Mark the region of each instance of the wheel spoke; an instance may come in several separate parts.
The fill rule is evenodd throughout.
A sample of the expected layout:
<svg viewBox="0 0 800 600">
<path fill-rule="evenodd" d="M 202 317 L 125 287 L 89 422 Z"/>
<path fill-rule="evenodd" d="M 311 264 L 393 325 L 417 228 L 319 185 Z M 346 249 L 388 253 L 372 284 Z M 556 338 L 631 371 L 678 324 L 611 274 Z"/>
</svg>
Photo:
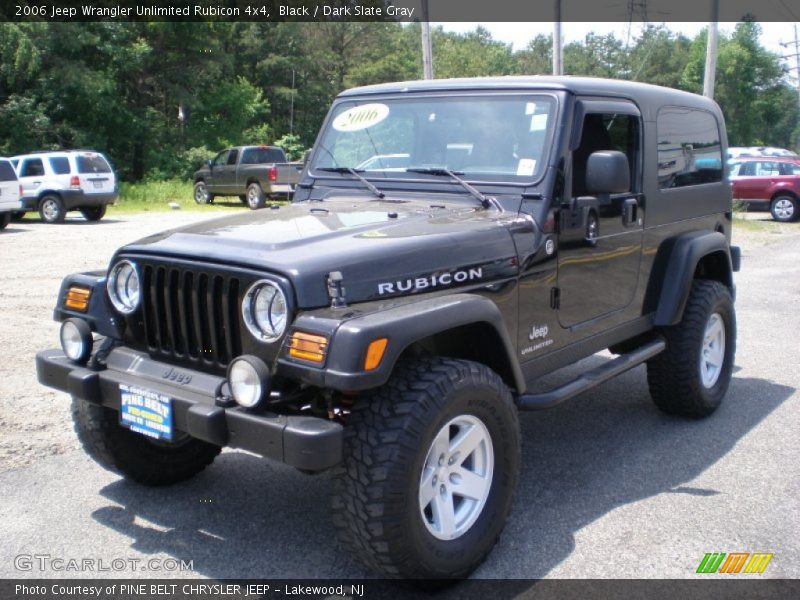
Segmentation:
<svg viewBox="0 0 800 600">
<path fill-rule="evenodd" d="M 448 489 L 443 492 L 439 491 L 435 494 L 432 504 L 433 519 L 441 534 L 447 538 L 454 537 L 456 527 L 455 524 L 455 514 L 452 494 Z"/>
<path fill-rule="evenodd" d="M 477 474 L 462 467 L 455 471 L 456 474 L 460 480 L 454 484 L 452 489 L 454 494 L 460 496 L 480 501 L 484 500 L 486 496 L 490 482 L 487 478 Z"/>
<path fill-rule="evenodd" d="M 431 502 L 433 500 L 438 488 L 433 483 L 435 474 L 435 470 L 431 468 L 427 468 L 420 483 L 419 494 L 420 509 L 425 509 Z"/>
<path fill-rule="evenodd" d="M 462 464 L 471 453 L 485 440 L 482 431 L 477 427 L 471 425 L 461 429 L 456 437 L 449 443 L 449 451 L 451 456 L 455 456 L 458 464 Z"/>
</svg>

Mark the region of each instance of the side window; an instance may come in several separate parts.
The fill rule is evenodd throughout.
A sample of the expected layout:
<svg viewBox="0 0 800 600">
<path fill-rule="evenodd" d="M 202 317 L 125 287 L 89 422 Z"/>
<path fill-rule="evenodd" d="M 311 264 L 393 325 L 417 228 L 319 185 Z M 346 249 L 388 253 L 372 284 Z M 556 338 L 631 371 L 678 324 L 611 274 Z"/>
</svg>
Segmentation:
<svg viewBox="0 0 800 600">
<path fill-rule="evenodd" d="M 66 157 L 50 157 L 49 160 L 50 166 L 54 174 L 59 175 L 69 174 L 71 169 L 70 168 L 69 159 Z"/>
<path fill-rule="evenodd" d="M 573 196 L 586 195 L 586 167 L 588 159 L 591 153 L 602 150 L 614 150 L 622 152 L 627 156 L 631 171 L 631 181 L 632 191 L 639 191 L 639 163 L 640 133 L 639 118 L 633 115 L 608 113 L 592 113 L 585 116 L 582 128 L 580 146 L 573 152 L 573 177 L 572 182 Z"/>
<path fill-rule="evenodd" d="M 42 160 L 38 158 L 24 160 L 21 170 L 20 176 L 25 177 L 43 176 L 45 172 Z"/>
<path fill-rule="evenodd" d="M 239 151 L 238 149 L 232 149 L 229 153 L 227 160 L 227 165 L 236 165 L 238 155 Z"/>
<path fill-rule="evenodd" d="M 228 157 L 230 153 L 230 149 L 226 149 L 218 154 L 213 160 L 212 163 L 216 166 L 227 164 Z"/>
<path fill-rule="evenodd" d="M 800 175 L 800 165 L 792 163 L 779 163 L 780 169 L 780 174 L 788 176 Z"/>
<path fill-rule="evenodd" d="M 674 188 L 722 181 L 723 172 L 720 136 L 716 118 L 710 113 L 702 110 L 679 107 L 664 107 L 659 111 L 657 119 L 658 154 L 658 179 L 660 189 Z M 745 174 L 740 168 L 739 175 Z"/>
<path fill-rule="evenodd" d="M 756 176 L 767 177 L 775 176 L 779 175 L 779 167 L 777 162 L 771 161 L 758 161 L 756 169 Z"/>
</svg>

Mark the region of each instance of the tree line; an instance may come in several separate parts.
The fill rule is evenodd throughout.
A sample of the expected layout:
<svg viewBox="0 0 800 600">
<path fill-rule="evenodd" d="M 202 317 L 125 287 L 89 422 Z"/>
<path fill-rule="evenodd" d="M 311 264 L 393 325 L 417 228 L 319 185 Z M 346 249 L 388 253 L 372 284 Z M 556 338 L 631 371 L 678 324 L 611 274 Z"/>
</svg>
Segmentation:
<svg viewBox="0 0 800 600">
<path fill-rule="evenodd" d="M 0 23 L 0 155 L 59 148 L 91 148 L 105 152 L 125 180 L 185 178 L 205 159 L 228 144 L 279 143 L 296 159 L 313 141 L 332 99 L 342 90 L 357 85 L 421 78 L 420 25 L 360 22 L 342 23 L 179 23 L 97 23 Z M 800 118 L 797 93 L 788 82 L 779 57 L 759 45 L 759 24 L 748 20 L 720 38 L 715 98 L 725 113 L 730 144 L 796 147 Z M 613 35 L 592 35 L 564 47 L 565 74 L 631 79 L 702 93 L 706 32 L 691 38 L 651 24 L 625 42 Z M 441 78 L 551 73 L 551 36 L 539 35 L 518 52 L 480 27 L 465 35 L 432 28 L 435 75 Z"/>
</svg>

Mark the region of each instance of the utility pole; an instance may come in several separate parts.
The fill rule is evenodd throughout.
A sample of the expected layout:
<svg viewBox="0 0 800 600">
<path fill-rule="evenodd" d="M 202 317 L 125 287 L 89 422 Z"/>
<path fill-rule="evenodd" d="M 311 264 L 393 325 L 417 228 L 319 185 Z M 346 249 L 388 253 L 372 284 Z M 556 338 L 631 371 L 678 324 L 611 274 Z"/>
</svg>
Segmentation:
<svg viewBox="0 0 800 600">
<path fill-rule="evenodd" d="M 554 19 L 553 42 L 552 55 L 553 75 L 563 75 L 563 50 L 562 39 L 561 16 L 561 0 L 554 0 Z"/>
<path fill-rule="evenodd" d="M 290 104 L 290 134 L 293 134 L 294 106 L 295 86 L 295 69 L 292 69 L 292 76 Z"/>
<path fill-rule="evenodd" d="M 794 57 L 796 62 L 796 68 L 795 66 L 798 94 L 800 97 L 800 40 L 798 37 L 798 31 L 796 23 L 794 26 L 794 42 L 779 43 L 783 47 L 794 46 L 794 54 L 783 55 L 782 58 L 790 58 Z"/>
<path fill-rule="evenodd" d="M 714 95 L 715 75 L 717 54 L 718 32 L 719 6 L 719 0 L 712 0 L 711 21 L 709 24 L 707 39 L 707 47 L 704 78 L 703 95 L 709 98 L 713 99 Z"/>
<path fill-rule="evenodd" d="M 422 16 L 421 29 L 422 45 L 423 67 L 423 73 L 424 79 L 428 80 L 433 79 L 433 66 L 429 19 L 428 6 L 428 0 L 423 0 L 422 5 Z"/>
</svg>

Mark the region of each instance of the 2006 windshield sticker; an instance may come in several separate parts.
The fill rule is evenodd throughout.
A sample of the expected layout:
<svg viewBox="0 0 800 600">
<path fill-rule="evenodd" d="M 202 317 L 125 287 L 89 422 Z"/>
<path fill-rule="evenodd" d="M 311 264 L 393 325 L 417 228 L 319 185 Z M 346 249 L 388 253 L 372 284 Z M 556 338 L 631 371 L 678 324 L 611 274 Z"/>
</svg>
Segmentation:
<svg viewBox="0 0 800 600">
<path fill-rule="evenodd" d="M 350 132 L 365 129 L 373 126 L 384 120 L 389 114 L 389 106 L 379 103 L 370 103 L 351 108 L 338 115 L 333 121 L 332 125 L 335 130 L 343 132 Z"/>
</svg>

